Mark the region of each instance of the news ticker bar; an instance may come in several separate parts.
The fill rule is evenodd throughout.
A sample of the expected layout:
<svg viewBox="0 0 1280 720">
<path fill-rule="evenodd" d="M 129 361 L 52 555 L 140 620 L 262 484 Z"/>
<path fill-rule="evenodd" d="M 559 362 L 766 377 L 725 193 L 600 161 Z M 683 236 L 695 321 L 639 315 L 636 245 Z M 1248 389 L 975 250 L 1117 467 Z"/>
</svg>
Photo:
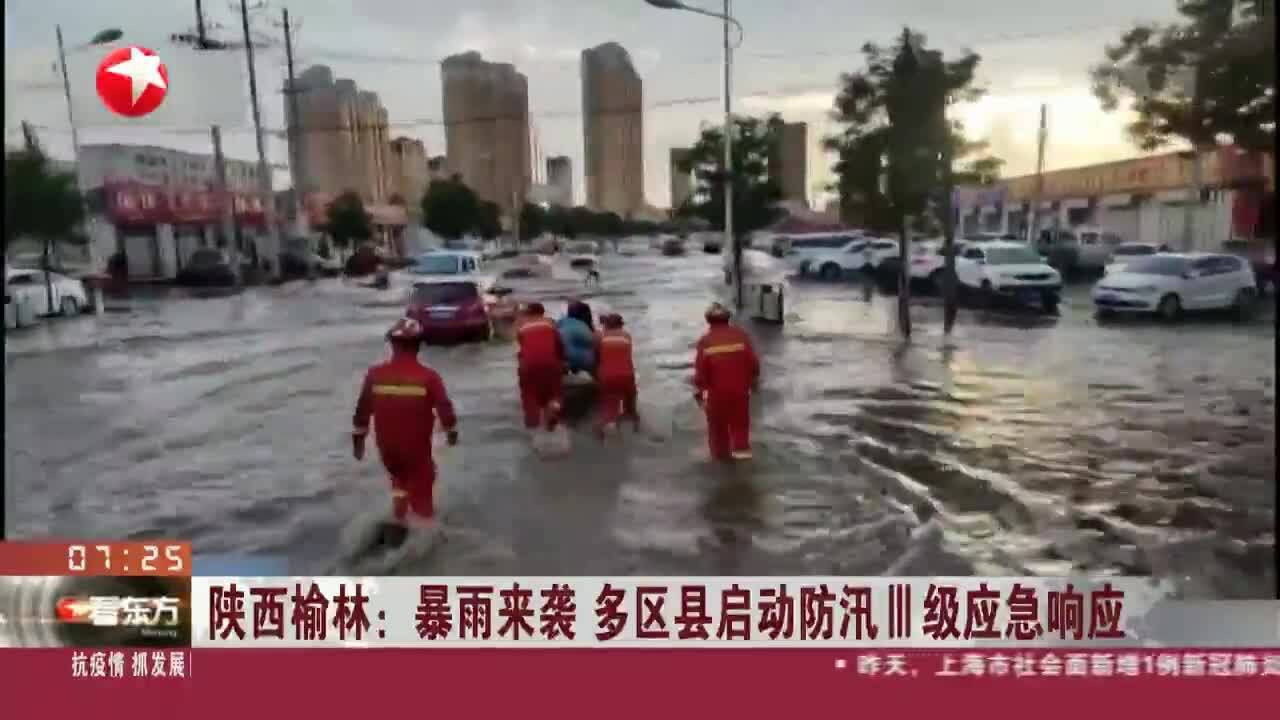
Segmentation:
<svg viewBox="0 0 1280 720">
<path fill-rule="evenodd" d="M 1280 647 L 1280 602 L 1184 602 L 1143 578 L 1036 578 L 666 577 L 204 577 L 0 576 L 0 644 L 23 647 L 492 647 L 593 648 L 696 647 L 963 648 Z"/>
</svg>

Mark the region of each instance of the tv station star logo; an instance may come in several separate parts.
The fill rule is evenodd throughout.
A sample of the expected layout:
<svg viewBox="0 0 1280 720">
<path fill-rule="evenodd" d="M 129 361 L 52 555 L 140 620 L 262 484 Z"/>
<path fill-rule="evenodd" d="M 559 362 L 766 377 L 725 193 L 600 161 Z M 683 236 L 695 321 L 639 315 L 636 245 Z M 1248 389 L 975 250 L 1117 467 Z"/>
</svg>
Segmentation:
<svg viewBox="0 0 1280 720">
<path fill-rule="evenodd" d="M 168 70 L 157 54 L 145 47 L 129 46 L 116 49 L 104 57 L 97 70 L 96 83 L 98 93 L 105 106 L 115 114 L 132 118 L 143 117 L 155 111 L 164 101 L 168 88 Z"/>
</svg>

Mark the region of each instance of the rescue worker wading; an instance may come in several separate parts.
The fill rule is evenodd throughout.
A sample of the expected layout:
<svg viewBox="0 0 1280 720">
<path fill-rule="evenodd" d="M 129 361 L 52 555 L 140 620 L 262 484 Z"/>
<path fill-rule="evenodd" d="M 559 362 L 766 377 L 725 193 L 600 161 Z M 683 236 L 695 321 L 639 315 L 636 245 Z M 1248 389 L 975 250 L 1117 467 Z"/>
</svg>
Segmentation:
<svg viewBox="0 0 1280 720">
<path fill-rule="evenodd" d="M 707 419 L 708 443 L 711 456 L 717 461 L 751 459 L 750 426 L 750 396 L 759 379 L 759 363 L 748 334 L 740 328 L 730 323 L 730 312 L 722 305 L 714 302 L 707 311 L 705 317 L 710 327 L 697 343 L 695 359 L 695 399 L 704 410 Z"/>
<path fill-rule="evenodd" d="M 549 432 L 557 427 L 561 405 L 562 390 L 565 354 L 561 336 L 555 324 L 545 316 L 545 310 L 541 303 L 530 303 L 525 310 L 525 320 L 519 326 L 517 332 L 518 354 L 518 378 L 525 428 L 532 430 L 543 425 Z"/>
<path fill-rule="evenodd" d="M 421 364 L 417 357 L 423 331 L 418 322 L 410 318 L 400 318 L 387 334 L 393 354 L 388 361 L 371 367 L 366 374 L 353 417 L 353 453 L 357 460 L 363 459 L 371 421 L 382 463 L 389 474 L 392 487 L 394 522 L 402 526 L 429 525 L 434 515 L 433 493 L 436 471 L 432 450 L 432 436 L 437 415 L 447 434 L 448 445 L 452 446 L 458 443 L 457 421 L 453 407 L 441 377 L 436 371 Z"/>
<path fill-rule="evenodd" d="M 598 434 L 602 437 L 607 426 L 616 423 L 621 416 L 630 419 L 636 431 L 640 426 L 636 404 L 637 398 L 637 387 L 634 368 L 631 336 L 623 327 L 623 319 L 617 313 L 608 313 L 601 318 L 602 330 L 597 334 L 596 345 L 599 413 L 596 428 Z"/>
</svg>

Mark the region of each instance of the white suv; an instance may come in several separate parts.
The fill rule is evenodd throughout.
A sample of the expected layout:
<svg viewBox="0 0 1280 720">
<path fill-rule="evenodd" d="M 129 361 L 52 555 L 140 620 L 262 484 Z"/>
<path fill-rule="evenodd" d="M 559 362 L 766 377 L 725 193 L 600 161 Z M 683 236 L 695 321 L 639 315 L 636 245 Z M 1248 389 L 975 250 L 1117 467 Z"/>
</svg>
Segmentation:
<svg viewBox="0 0 1280 720">
<path fill-rule="evenodd" d="M 940 289 L 942 274 L 945 268 L 946 255 L 943 250 L 944 241 L 936 238 L 913 243 L 911 253 L 911 259 L 909 269 L 910 277 L 913 283 L 927 284 L 930 289 L 936 290 Z M 963 251 L 966 242 L 959 239 L 954 239 L 954 252 L 959 253 Z"/>
<path fill-rule="evenodd" d="M 787 245 L 784 256 L 786 263 L 801 276 L 815 273 L 826 279 L 837 279 L 847 272 L 860 270 L 868 263 L 865 254 L 866 240 L 858 233 L 828 233 L 791 236 Z"/>
<path fill-rule="evenodd" d="M 1043 310 L 1052 312 L 1059 304 L 1062 282 L 1060 274 L 1046 263 L 1035 249 L 1025 243 L 996 241 L 977 244 L 967 244 L 956 258 L 956 274 L 962 290 L 976 292 L 982 301 L 989 302 L 999 298 L 1010 299 L 1023 303 L 1038 301 Z"/>
</svg>

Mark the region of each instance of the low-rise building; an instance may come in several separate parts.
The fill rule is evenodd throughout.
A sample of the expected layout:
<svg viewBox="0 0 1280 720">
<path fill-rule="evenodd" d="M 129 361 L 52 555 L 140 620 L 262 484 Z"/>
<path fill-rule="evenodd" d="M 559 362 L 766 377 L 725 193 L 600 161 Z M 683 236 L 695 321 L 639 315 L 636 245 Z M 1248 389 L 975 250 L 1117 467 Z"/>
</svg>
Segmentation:
<svg viewBox="0 0 1280 720">
<path fill-rule="evenodd" d="M 1114 232 L 1127 241 L 1166 244 L 1179 249 L 1215 249 L 1228 239 L 1274 236 L 1274 188 L 1267 175 L 1272 161 L 1260 154 L 1243 152 L 1233 147 L 1225 147 L 1201 155 L 1202 194 L 1198 201 L 1193 201 L 1193 235 L 1189 248 L 1184 241 L 1191 163 L 1189 155 L 1177 152 L 1012 178 L 992 186 L 957 188 L 954 197 L 957 233 L 996 232 L 1029 236 L 1045 229 L 1096 225 Z"/>
<path fill-rule="evenodd" d="M 96 144 L 82 146 L 79 155 L 79 173 L 87 194 L 94 222 L 89 223 L 91 243 L 100 262 L 119 252 L 125 254 L 131 279 L 173 280 L 195 250 L 220 244 L 252 260 L 269 260 L 267 218 L 258 190 L 258 164 L 229 158 L 225 161 L 228 191 L 225 197 L 219 192 L 214 158 L 207 155 L 148 145 Z M 219 240 L 223 203 L 232 205 L 237 238 Z"/>
</svg>

